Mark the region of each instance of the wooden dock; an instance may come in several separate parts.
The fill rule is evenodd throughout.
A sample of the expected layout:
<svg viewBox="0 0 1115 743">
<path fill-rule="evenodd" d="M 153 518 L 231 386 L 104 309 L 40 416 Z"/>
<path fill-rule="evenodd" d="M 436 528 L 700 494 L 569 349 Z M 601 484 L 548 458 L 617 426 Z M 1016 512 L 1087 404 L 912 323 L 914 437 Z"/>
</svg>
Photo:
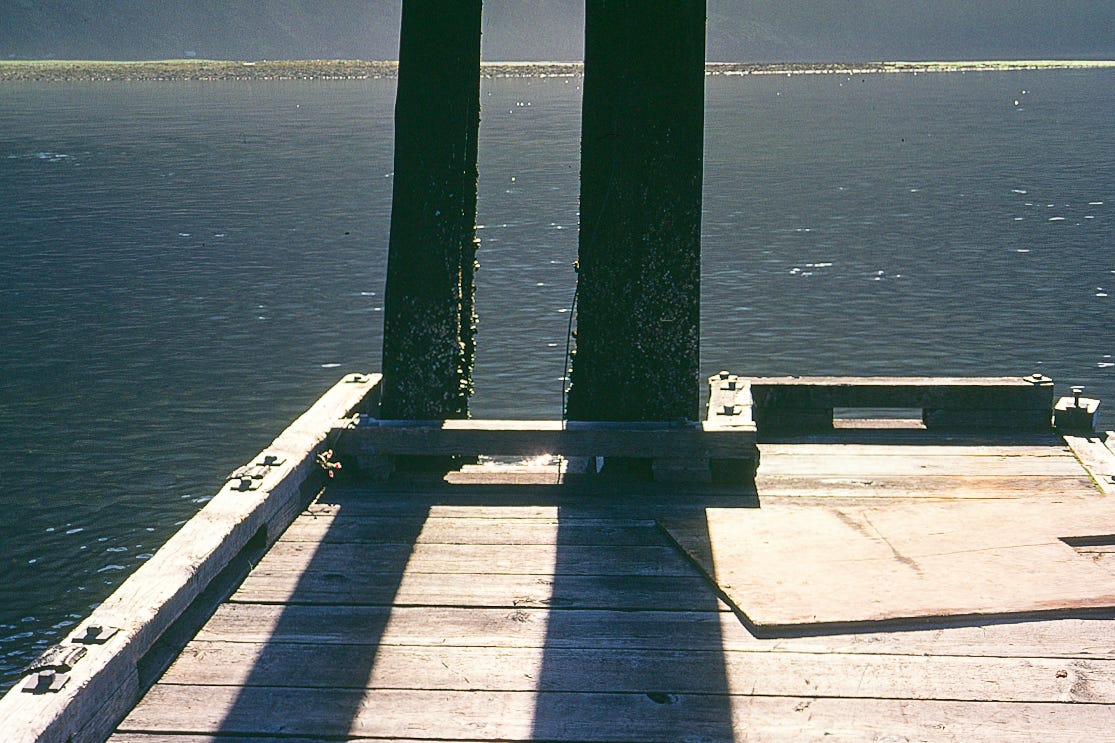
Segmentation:
<svg viewBox="0 0 1115 743">
<path fill-rule="evenodd" d="M 479 740 L 613 741 L 1114 740 L 1115 721 L 1115 439 L 1101 433 L 935 431 L 844 428 L 783 436 L 764 444 L 755 485 L 613 482 L 597 477 L 559 485 L 556 465 L 472 466 L 443 479 L 335 480 L 303 492 L 289 527 L 240 553 L 253 566 L 201 592 L 140 659 L 136 690 L 157 679 L 109 736 L 113 743 L 198 743 L 202 741 Z M 1 705 L 46 697 L 14 690 Z M 219 498 L 257 497 L 232 485 Z"/>
</svg>

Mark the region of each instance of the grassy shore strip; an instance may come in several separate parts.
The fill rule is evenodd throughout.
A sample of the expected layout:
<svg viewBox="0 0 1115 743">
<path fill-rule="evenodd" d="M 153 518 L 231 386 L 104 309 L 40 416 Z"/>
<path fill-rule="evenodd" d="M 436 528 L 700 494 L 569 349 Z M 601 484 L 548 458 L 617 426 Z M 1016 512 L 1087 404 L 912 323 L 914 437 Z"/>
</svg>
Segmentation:
<svg viewBox="0 0 1115 743">
<path fill-rule="evenodd" d="M 172 60 L 120 62 L 114 61 L 66 61 L 60 60 L 0 61 L 0 82 L 167 81 L 261 80 L 357 80 L 392 77 L 397 74 L 397 62 L 352 60 L 228 61 L 186 59 Z M 915 73 L 1026 70 L 1115 68 L 1115 61 L 1028 60 L 1023 61 L 875 62 L 853 63 L 707 63 L 706 73 L 712 75 L 838 74 L 860 74 L 898 72 Z M 481 65 L 484 77 L 544 77 L 581 75 L 583 67 L 580 62 L 488 62 Z"/>
</svg>

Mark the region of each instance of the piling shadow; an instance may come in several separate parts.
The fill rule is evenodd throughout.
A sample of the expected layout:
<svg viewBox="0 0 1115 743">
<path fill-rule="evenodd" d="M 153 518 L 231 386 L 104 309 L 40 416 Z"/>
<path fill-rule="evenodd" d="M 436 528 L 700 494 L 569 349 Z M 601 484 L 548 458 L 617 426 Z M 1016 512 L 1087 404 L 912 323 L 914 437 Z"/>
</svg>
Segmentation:
<svg viewBox="0 0 1115 743">
<path fill-rule="evenodd" d="M 466 485 L 426 482 L 416 486 L 412 498 L 404 486 L 392 490 L 388 530 L 359 534 L 375 567 L 374 585 L 368 582 L 369 565 L 358 566 L 361 577 L 349 578 L 330 546 L 353 541 L 353 529 L 338 515 L 318 543 L 302 543 L 314 552 L 286 598 L 242 595 L 240 602 L 271 603 L 279 612 L 246 677 L 214 734 L 228 736 L 312 736 L 343 740 L 359 731 L 379 650 L 414 547 L 433 507 L 555 506 L 558 521 L 548 618 L 536 680 L 531 738 L 539 740 L 733 740 L 730 690 L 720 630 L 722 609 L 712 588 L 656 526 L 655 508 L 677 509 L 678 498 L 649 485 L 608 484 L 608 495 L 590 494 L 585 488 Z M 720 491 L 679 497 L 692 499 L 682 508 L 755 507 L 753 494 Z M 354 491 L 337 487 L 336 503 L 351 503 Z M 310 713 L 308 707 L 326 700 L 328 704 Z M 330 503 L 327 490 L 318 503 Z M 508 596 L 508 611 L 518 607 Z"/>
<path fill-rule="evenodd" d="M 338 563 L 330 546 L 352 540 L 352 534 L 339 534 L 340 515 L 334 518 L 328 531 L 316 544 L 304 543 L 316 551 L 303 570 L 294 589 L 281 605 L 281 612 L 237 696 L 217 728 L 217 734 L 236 736 L 291 734 L 345 739 L 358 714 L 407 564 L 428 515 L 428 506 L 417 506 L 396 519 L 377 544 L 374 586 L 357 585 L 346 570 L 355 566 Z M 314 703 L 306 692 L 324 689 L 328 694 L 327 715 L 316 714 L 299 720 L 299 711 Z M 328 503 L 328 490 L 319 503 Z M 306 723 L 311 716 L 316 723 Z"/>
<path fill-rule="evenodd" d="M 591 510 L 559 508 L 559 524 L 552 594 L 531 736 L 537 740 L 634 740 L 653 741 L 706 740 L 729 741 L 734 739 L 729 684 L 719 623 L 720 609 L 716 596 L 687 561 L 665 539 L 652 520 L 645 523 L 645 545 L 662 548 L 658 562 L 634 556 L 621 563 L 601 563 L 598 570 L 614 575 L 614 588 L 603 597 L 586 597 L 572 576 L 585 571 L 584 556 L 594 545 L 580 545 L 571 532 L 575 523 L 581 535 L 592 519 Z M 669 575 L 680 581 L 692 579 L 682 596 L 661 594 Z M 595 545 L 600 548 L 607 542 L 603 536 Z"/>
</svg>

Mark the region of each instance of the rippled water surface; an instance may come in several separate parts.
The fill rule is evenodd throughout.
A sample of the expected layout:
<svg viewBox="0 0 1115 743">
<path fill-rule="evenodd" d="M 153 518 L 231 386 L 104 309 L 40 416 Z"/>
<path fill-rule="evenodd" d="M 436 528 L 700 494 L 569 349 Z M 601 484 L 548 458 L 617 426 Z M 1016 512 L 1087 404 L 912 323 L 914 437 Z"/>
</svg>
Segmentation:
<svg viewBox="0 0 1115 743">
<path fill-rule="evenodd" d="M 391 186 L 393 81 L 339 83 L 4 85 L 0 94 L 0 688 L 12 683 L 19 668 L 91 609 L 217 491 L 225 474 L 254 455 L 346 370 L 377 370 Z M 766 374 L 1046 374 L 1115 403 L 1115 337 L 1111 332 L 1115 264 L 1115 101 L 1110 70 L 965 74 L 708 78 L 702 348 L 702 370 Z M 477 416 L 560 417 L 565 342 L 576 252 L 580 90 L 577 78 L 485 81 L 481 142 L 479 311 L 481 319 L 473 411 Z"/>
</svg>

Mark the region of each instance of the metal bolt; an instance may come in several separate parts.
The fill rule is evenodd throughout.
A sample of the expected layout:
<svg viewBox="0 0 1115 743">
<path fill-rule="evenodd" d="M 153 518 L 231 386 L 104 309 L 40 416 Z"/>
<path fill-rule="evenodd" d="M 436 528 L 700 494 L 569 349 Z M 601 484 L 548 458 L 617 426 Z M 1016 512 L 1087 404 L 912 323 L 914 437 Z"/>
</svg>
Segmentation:
<svg viewBox="0 0 1115 743">
<path fill-rule="evenodd" d="M 728 379 L 731 375 L 729 371 L 725 370 L 721 370 L 718 375 L 722 379 Z"/>
<path fill-rule="evenodd" d="M 92 624 L 85 627 L 85 635 L 73 638 L 72 642 L 85 645 L 96 644 L 103 644 L 120 630 L 114 627 L 107 627 L 102 625 Z"/>
<path fill-rule="evenodd" d="M 1072 386 L 1071 389 L 1074 399 L 1074 408 L 1081 408 L 1080 402 L 1080 398 L 1085 388 L 1082 386 Z"/>
<path fill-rule="evenodd" d="M 46 669 L 37 672 L 33 676 L 29 676 L 22 689 L 25 692 L 36 694 L 44 694 L 48 692 L 56 692 L 60 690 L 68 680 L 68 676 L 63 673 L 59 673 L 52 669 Z"/>
</svg>

